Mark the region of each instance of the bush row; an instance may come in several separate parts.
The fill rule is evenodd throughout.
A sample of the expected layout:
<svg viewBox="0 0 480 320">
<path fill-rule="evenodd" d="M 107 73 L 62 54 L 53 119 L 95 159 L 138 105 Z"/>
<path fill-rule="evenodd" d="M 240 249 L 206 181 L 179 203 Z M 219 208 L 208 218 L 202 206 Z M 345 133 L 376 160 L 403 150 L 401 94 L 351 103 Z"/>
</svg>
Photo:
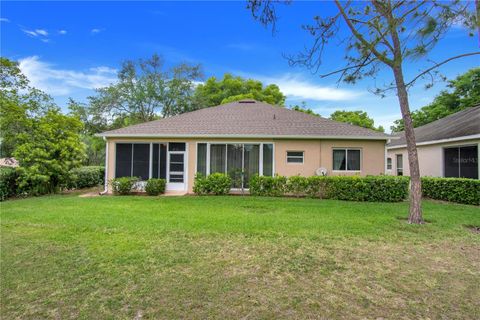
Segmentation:
<svg viewBox="0 0 480 320">
<path fill-rule="evenodd" d="M 83 188 L 92 187 L 104 184 L 105 168 L 101 166 L 87 166 L 83 167 L 77 168 L 70 171 L 70 180 L 68 186 L 69 189 L 78 189 Z"/>
<path fill-rule="evenodd" d="M 218 173 L 214 173 L 207 176 L 197 173 L 194 180 L 194 184 L 193 189 L 194 193 L 201 195 L 206 195 L 210 194 L 219 195 L 224 195 L 229 193 L 232 184 L 232 180 L 230 176 L 225 174 Z"/>
<path fill-rule="evenodd" d="M 135 177 L 123 177 L 121 178 L 116 178 L 110 181 L 113 191 L 116 194 L 123 195 L 127 195 L 138 189 L 138 185 L 139 179 Z M 152 196 L 156 196 L 165 192 L 166 180 L 164 179 L 156 179 L 152 178 L 147 180 L 144 186 L 144 189 L 147 194 Z"/>
<path fill-rule="evenodd" d="M 309 177 L 293 176 L 288 178 L 281 176 L 268 177 L 266 176 L 253 176 L 250 182 L 250 194 L 261 196 L 277 196 L 290 195 L 298 197 L 305 196 L 316 198 L 323 198 L 354 201 L 391 202 L 401 201 L 407 198 L 409 179 L 406 177 L 382 176 L 369 176 L 365 177 L 353 176 L 349 177 L 345 176 L 315 176 Z"/>
<path fill-rule="evenodd" d="M 423 196 L 428 198 L 466 204 L 476 205 L 480 205 L 480 180 L 476 179 L 450 178 L 445 178 L 423 177 L 422 180 L 422 188 Z"/>
</svg>

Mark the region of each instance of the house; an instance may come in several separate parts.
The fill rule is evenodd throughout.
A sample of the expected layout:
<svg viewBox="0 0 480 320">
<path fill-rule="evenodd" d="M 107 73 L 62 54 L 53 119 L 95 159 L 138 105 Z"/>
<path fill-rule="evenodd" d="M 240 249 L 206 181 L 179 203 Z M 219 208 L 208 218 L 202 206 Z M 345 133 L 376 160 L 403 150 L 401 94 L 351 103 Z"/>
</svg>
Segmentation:
<svg viewBox="0 0 480 320">
<path fill-rule="evenodd" d="M 480 147 L 480 105 L 475 107 L 471 107 L 415 129 L 415 133 L 419 160 L 420 172 L 421 176 L 446 177 L 461 177 L 478 179 L 480 169 L 478 160 Z M 406 147 L 406 142 L 404 132 L 398 134 L 399 139 L 393 140 L 387 146 L 387 174 L 398 175 L 409 175 L 408 157 Z"/>
<path fill-rule="evenodd" d="M 143 180 L 150 178 L 163 178 L 167 180 L 167 191 L 175 191 L 192 192 L 194 177 L 197 172 L 207 175 L 216 172 L 227 173 L 244 172 L 243 188 L 248 188 L 248 179 L 255 174 L 270 176 L 275 174 L 289 176 L 295 175 L 314 176 L 319 168 L 325 168 L 328 175 L 377 175 L 385 173 L 386 143 L 390 136 L 373 130 L 334 121 L 281 107 L 252 100 L 240 101 L 203 109 L 171 117 L 105 132 L 99 135 L 106 139 L 106 171 L 107 181 L 117 177 L 132 176 L 139 177 Z M 242 187 L 242 181 L 235 181 L 233 189 Z"/>
<path fill-rule="evenodd" d="M 19 166 L 19 162 L 16 159 L 12 157 L 7 157 L 5 158 L 0 158 L 0 167 L 10 167 L 15 168 Z"/>
</svg>

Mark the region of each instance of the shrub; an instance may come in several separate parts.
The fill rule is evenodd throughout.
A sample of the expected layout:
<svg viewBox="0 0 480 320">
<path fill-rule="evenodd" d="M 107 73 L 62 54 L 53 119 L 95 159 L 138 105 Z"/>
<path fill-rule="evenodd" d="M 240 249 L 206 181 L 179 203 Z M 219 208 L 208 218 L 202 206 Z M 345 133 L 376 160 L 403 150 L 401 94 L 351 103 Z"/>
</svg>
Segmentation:
<svg viewBox="0 0 480 320">
<path fill-rule="evenodd" d="M 166 180 L 164 179 L 152 179 L 154 178 L 147 180 L 145 188 L 145 190 L 147 194 L 152 196 L 156 196 L 165 192 Z"/>
<path fill-rule="evenodd" d="M 138 181 L 138 178 L 134 177 L 124 177 L 120 178 L 116 178 L 111 181 L 111 185 L 115 194 L 126 195 L 131 193 L 132 192 L 135 185 Z"/>
<path fill-rule="evenodd" d="M 326 177 L 316 176 L 307 178 L 298 176 L 293 176 L 288 178 L 280 176 L 271 177 L 259 176 L 254 176 L 250 181 L 250 194 L 261 196 L 281 196 L 288 192 L 298 197 L 304 195 L 317 198 L 326 198 L 342 200 L 359 201 L 388 202 L 403 201 L 408 195 L 408 187 L 409 181 L 408 177 L 374 176 L 361 177 L 357 176 L 332 176 Z"/>
<path fill-rule="evenodd" d="M 70 172 L 70 181 L 68 186 L 71 190 L 73 188 L 77 189 L 97 186 L 103 184 L 104 182 L 105 168 L 101 166 L 85 166 L 78 168 L 72 169 Z"/>
<path fill-rule="evenodd" d="M 0 201 L 3 201 L 8 198 L 18 194 L 18 186 L 16 181 L 18 177 L 17 173 L 15 169 L 10 167 L 0 167 Z"/>
<path fill-rule="evenodd" d="M 287 178 L 283 176 L 264 176 L 254 175 L 249 182 L 249 189 L 251 195 L 264 196 L 282 196 L 285 194 L 287 185 Z"/>
<path fill-rule="evenodd" d="M 387 202 L 395 202 L 405 200 L 408 196 L 409 177 L 385 176 L 369 176 L 365 177 L 353 176 L 332 176 L 326 178 L 326 197 L 332 199 L 354 201 Z"/>
<path fill-rule="evenodd" d="M 423 196 L 433 199 L 448 201 L 466 204 L 480 205 L 480 180 L 475 179 L 453 178 L 444 178 L 422 177 L 422 188 Z"/>
<path fill-rule="evenodd" d="M 308 197 L 315 198 L 321 198 L 319 199 L 325 198 L 327 191 L 327 177 L 323 176 L 312 176 L 307 178 L 307 185 L 305 191 L 305 192 Z"/>
<path fill-rule="evenodd" d="M 197 173 L 195 177 L 194 185 L 193 190 L 196 194 L 201 195 L 211 194 L 218 195 L 224 195 L 229 193 L 232 183 L 231 177 L 225 174 L 217 173 L 210 174 L 209 176 L 205 176 L 201 174 Z"/>
<path fill-rule="evenodd" d="M 297 197 L 303 196 L 307 193 L 306 191 L 309 180 L 305 177 L 299 176 L 292 176 L 287 179 L 286 187 L 286 191 L 291 194 Z"/>
</svg>

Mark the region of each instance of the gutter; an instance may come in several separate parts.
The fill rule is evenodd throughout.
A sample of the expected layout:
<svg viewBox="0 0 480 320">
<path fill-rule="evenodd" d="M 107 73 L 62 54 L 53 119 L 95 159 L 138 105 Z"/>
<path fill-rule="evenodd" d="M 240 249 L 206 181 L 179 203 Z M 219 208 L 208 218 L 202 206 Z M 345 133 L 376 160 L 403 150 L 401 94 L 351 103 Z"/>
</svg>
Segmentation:
<svg viewBox="0 0 480 320">
<path fill-rule="evenodd" d="M 430 145 L 445 143 L 475 139 L 480 139 L 480 134 L 473 134 L 475 135 L 470 135 L 466 136 L 451 138 L 437 140 L 433 140 L 421 142 L 416 143 L 417 146 Z M 387 146 L 387 150 L 397 149 L 401 148 L 405 148 L 407 147 L 406 143 L 401 145 Z"/>
<path fill-rule="evenodd" d="M 244 138 L 267 139 L 291 139 L 314 140 L 322 139 L 337 140 L 382 140 L 399 139 L 399 137 L 391 136 L 315 136 L 293 135 L 244 135 L 228 134 L 224 135 L 216 134 L 170 134 L 166 135 L 154 134 L 125 134 L 121 133 L 117 134 L 113 133 L 96 134 L 96 136 L 106 138 L 176 138 L 224 138 Z"/>
<path fill-rule="evenodd" d="M 99 193 L 101 195 L 103 195 L 107 193 L 108 191 L 108 160 L 109 150 L 108 148 L 109 144 L 105 136 L 104 135 L 103 139 L 106 143 L 106 147 L 105 164 L 105 168 L 104 187 L 104 191 Z"/>
</svg>

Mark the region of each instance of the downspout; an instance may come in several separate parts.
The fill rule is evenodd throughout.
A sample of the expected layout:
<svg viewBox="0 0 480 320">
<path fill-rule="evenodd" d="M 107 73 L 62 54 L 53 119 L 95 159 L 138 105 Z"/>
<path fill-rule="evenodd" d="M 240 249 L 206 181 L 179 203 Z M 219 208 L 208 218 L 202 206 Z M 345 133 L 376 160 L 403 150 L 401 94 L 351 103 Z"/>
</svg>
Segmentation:
<svg viewBox="0 0 480 320">
<path fill-rule="evenodd" d="M 108 191 L 108 164 L 109 148 L 109 144 L 106 138 L 107 137 L 103 137 L 103 140 L 106 141 L 106 145 L 105 164 L 105 168 L 104 187 L 104 191 L 99 193 L 101 195 L 103 195 L 107 193 Z"/>
</svg>

